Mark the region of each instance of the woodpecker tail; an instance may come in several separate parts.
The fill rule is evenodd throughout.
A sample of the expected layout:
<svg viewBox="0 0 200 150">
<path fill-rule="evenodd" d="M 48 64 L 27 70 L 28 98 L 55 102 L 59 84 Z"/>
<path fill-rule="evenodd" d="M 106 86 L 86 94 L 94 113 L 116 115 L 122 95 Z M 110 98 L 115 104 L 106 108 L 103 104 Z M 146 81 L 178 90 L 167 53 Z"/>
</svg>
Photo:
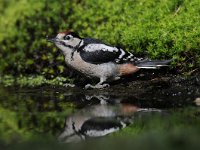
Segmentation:
<svg viewBox="0 0 200 150">
<path fill-rule="evenodd" d="M 157 69 L 163 66 L 168 66 L 169 63 L 173 61 L 173 59 L 169 59 L 171 60 L 140 60 L 135 63 L 135 64 L 138 68 L 153 69 Z"/>
</svg>

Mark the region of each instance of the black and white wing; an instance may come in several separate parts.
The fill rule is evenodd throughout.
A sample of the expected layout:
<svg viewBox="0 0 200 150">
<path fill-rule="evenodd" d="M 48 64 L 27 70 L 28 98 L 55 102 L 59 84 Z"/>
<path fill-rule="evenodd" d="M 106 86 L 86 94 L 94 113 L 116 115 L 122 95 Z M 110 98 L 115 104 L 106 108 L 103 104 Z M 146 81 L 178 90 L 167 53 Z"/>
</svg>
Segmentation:
<svg viewBox="0 0 200 150">
<path fill-rule="evenodd" d="M 116 60 L 119 56 L 121 52 L 120 51 L 120 50 L 115 47 L 111 47 L 104 44 L 89 44 L 87 45 L 80 51 L 80 55 L 84 61 L 89 62 L 95 64 L 99 64 L 108 62 L 112 62 Z"/>
<path fill-rule="evenodd" d="M 91 39 L 87 38 L 84 42 L 84 47 L 81 48 L 80 53 L 81 58 L 85 61 L 90 63 L 97 64 L 105 63 L 109 62 L 122 63 L 130 61 L 135 62 L 137 58 L 132 54 L 123 50 L 123 49 L 115 47 L 110 46 L 105 44 L 99 40 L 93 39 Z"/>
<path fill-rule="evenodd" d="M 132 122 L 133 122 L 133 118 L 126 116 L 121 117 L 119 116 L 114 116 L 112 117 L 94 117 L 85 121 L 81 127 L 81 128 L 79 132 L 88 137 L 97 137 L 104 136 L 111 133 L 115 132 L 123 128 L 124 128 Z"/>
</svg>

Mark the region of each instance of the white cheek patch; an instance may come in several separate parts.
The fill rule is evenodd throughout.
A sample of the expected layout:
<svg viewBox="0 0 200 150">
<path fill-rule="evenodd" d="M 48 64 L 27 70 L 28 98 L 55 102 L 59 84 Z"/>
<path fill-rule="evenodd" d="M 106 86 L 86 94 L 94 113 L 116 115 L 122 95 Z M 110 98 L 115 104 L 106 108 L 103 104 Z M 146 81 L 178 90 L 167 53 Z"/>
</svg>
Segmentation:
<svg viewBox="0 0 200 150">
<path fill-rule="evenodd" d="M 67 43 L 72 46 L 75 47 L 80 43 L 80 39 L 76 38 L 71 38 L 73 39 L 70 39 Z"/>
</svg>

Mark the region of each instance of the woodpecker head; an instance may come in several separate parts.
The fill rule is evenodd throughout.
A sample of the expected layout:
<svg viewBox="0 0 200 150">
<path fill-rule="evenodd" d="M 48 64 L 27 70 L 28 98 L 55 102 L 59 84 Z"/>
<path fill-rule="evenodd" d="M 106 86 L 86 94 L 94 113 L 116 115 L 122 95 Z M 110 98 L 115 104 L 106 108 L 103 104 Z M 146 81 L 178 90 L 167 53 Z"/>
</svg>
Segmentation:
<svg viewBox="0 0 200 150">
<path fill-rule="evenodd" d="M 62 32 L 58 33 L 56 37 L 54 38 L 48 38 L 47 36 L 47 40 L 50 42 L 54 43 L 59 49 L 63 51 L 64 54 L 66 54 L 72 51 L 72 50 L 76 50 L 81 44 L 82 39 L 83 38 L 79 37 L 79 35 L 74 32 L 68 31 L 64 31 L 66 32 Z"/>
</svg>

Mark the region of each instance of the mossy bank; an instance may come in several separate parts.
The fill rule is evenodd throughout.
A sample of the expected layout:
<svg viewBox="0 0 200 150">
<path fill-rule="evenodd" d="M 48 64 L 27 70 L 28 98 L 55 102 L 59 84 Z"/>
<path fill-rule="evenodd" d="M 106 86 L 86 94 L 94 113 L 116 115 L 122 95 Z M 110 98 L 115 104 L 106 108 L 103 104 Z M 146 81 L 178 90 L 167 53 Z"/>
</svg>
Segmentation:
<svg viewBox="0 0 200 150">
<path fill-rule="evenodd" d="M 172 69 L 176 69 L 179 73 L 192 71 L 199 67 L 200 63 L 200 21 L 200 13 L 199 0 L 171 0 L 134 0 L 136 1 L 129 0 L 125 1 L 117 0 L 112 1 L 96 0 L 89 0 L 83 1 L 77 0 L 73 1 L 59 0 L 58 1 L 46 0 L 38 1 L 40 0 L 16 0 L 8 1 L 4 0 L 0 2 L 0 10 L 1 14 L 0 19 L 0 69 L 1 75 L 10 74 L 16 76 L 23 75 L 35 74 L 53 78 L 59 76 L 70 76 L 70 71 L 65 65 L 63 57 L 55 47 L 47 43 L 45 37 L 48 35 L 54 35 L 61 30 L 71 29 L 77 32 L 82 36 L 92 37 L 100 39 L 108 43 L 119 46 L 140 56 L 148 57 L 154 59 L 167 59 L 176 58 L 172 65 Z"/>
</svg>

